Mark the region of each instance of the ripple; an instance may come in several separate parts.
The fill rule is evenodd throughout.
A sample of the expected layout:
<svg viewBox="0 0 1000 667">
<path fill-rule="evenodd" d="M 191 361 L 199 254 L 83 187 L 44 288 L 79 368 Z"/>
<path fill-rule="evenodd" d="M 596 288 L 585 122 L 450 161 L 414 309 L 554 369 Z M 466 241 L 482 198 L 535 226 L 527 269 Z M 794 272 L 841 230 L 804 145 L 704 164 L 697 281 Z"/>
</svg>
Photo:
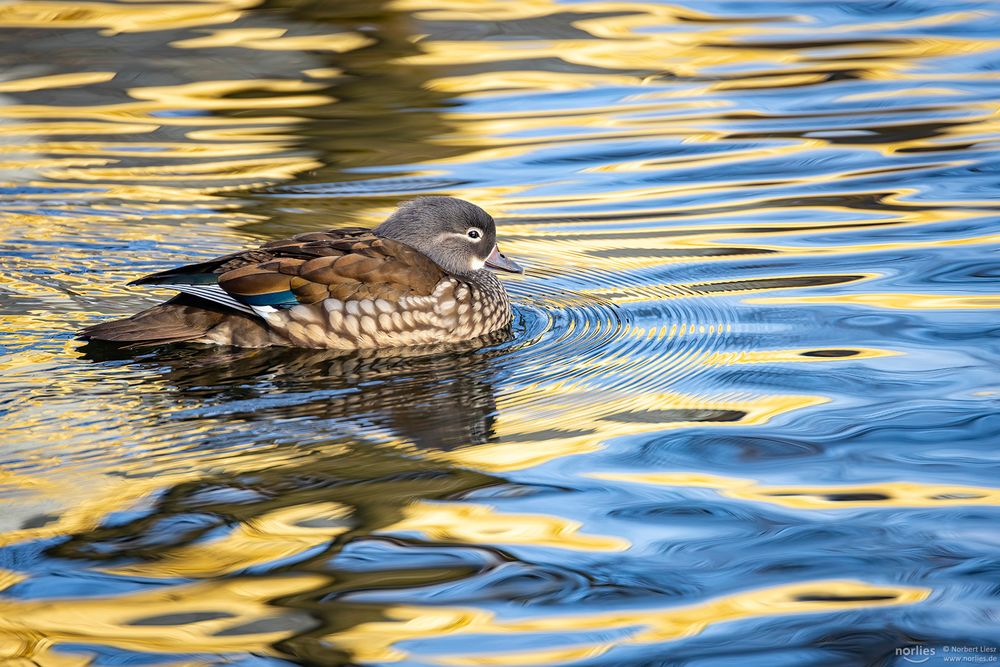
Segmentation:
<svg viewBox="0 0 1000 667">
<path fill-rule="evenodd" d="M 465 183 L 461 181 L 444 179 L 410 177 L 412 178 L 382 178 L 332 183 L 317 183 L 277 186 L 268 189 L 268 192 L 279 195 L 312 196 L 322 197 L 337 196 L 359 196 L 385 194 L 403 194 L 425 192 L 439 193 L 462 187 Z"/>
</svg>

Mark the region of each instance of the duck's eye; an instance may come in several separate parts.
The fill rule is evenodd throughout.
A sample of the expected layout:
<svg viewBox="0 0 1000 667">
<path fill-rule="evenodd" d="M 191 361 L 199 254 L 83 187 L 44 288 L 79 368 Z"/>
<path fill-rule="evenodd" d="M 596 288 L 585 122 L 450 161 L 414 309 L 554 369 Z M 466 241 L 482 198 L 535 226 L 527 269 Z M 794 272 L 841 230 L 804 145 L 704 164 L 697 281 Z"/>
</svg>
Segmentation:
<svg viewBox="0 0 1000 667">
<path fill-rule="evenodd" d="M 477 228 L 472 228 L 467 231 L 467 236 L 471 239 L 478 239 L 481 237 L 481 233 Z"/>
</svg>

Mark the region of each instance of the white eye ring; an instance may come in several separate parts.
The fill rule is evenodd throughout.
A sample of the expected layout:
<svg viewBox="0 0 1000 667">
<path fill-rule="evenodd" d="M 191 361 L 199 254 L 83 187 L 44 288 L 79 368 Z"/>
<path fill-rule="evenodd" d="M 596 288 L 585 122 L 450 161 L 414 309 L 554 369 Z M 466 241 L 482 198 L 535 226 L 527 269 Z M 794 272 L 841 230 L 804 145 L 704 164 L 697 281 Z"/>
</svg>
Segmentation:
<svg viewBox="0 0 1000 667">
<path fill-rule="evenodd" d="M 480 230 L 476 228 L 470 228 L 466 233 L 468 237 L 472 239 L 477 240 L 481 238 L 482 234 Z"/>
</svg>

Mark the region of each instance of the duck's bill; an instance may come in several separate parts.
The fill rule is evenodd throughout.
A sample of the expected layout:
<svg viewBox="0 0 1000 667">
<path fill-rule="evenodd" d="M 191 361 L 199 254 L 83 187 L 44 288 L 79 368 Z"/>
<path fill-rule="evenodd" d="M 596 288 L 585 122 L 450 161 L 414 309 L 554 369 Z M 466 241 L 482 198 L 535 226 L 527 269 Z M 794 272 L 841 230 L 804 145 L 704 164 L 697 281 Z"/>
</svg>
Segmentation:
<svg viewBox="0 0 1000 667">
<path fill-rule="evenodd" d="M 516 263 L 499 252 L 498 246 L 494 246 L 493 250 L 486 260 L 484 265 L 488 268 L 495 271 L 502 271 L 514 273 L 523 273 L 523 269 Z"/>
</svg>

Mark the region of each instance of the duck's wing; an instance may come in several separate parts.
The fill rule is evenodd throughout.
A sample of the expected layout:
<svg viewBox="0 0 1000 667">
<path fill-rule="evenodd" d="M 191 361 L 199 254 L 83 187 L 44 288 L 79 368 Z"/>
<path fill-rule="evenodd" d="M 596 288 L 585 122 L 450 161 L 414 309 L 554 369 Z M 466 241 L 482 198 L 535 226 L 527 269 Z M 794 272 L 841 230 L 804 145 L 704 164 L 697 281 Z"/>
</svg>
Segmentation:
<svg viewBox="0 0 1000 667">
<path fill-rule="evenodd" d="M 429 295 L 445 274 L 437 265 L 420 253 L 399 242 L 374 236 L 369 229 L 352 228 L 299 235 L 288 239 L 270 242 L 256 249 L 230 254 L 207 261 L 149 275 L 130 284 L 169 287 L 250 314 L 260 314 L 263 310 L 317 302 L 330 297 L 344 301 L 367 299 L 385 299 L 393 302 L 407 295 Z"/>
</svg>

